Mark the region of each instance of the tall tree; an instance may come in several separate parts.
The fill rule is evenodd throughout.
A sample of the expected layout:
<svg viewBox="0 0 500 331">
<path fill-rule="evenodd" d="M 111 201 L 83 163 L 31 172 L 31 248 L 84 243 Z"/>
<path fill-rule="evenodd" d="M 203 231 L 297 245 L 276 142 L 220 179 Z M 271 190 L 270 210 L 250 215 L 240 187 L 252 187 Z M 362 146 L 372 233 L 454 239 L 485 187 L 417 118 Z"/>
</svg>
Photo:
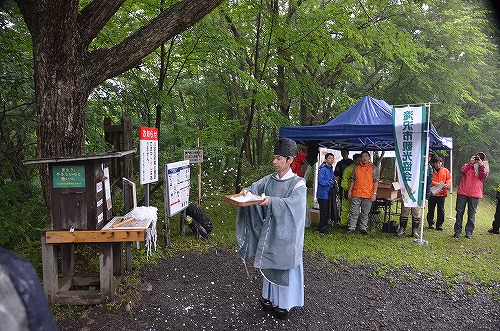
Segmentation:
<svg viewBox="0 0 500 331">
<path fill-rule="evenodd" d="M 185 0 L 174 3 L 148 23 L 129 35 L 119 43 L 105 48 L 91 49 L 92 43 L 107 23 L 126 1 L 124 0 L 92 0 L 81 9 L 79 0 L 52 0 L 42 1 L 16 0 L 24 20 L 32 37 L 37 118 L 38 157 L 56 157 L 83 153 L 85 140 L 85 109 L 87 100 L 93 89 L 101 83 L 122 73 L 140 64 L 141 60 L 171 38 L 190 27 L 218 6 L 223 0 Z M 42 175 L 42 180 L 46 184 L 46 176 Z"/>
</svg>

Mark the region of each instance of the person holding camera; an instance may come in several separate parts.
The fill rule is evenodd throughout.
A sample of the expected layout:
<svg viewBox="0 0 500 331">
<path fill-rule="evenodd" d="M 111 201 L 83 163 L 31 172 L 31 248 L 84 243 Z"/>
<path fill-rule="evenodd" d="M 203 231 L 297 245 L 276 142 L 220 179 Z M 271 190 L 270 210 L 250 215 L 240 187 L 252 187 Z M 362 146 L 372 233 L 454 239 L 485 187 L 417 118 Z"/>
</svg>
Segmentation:
<svg viewBox="0 0 500 331">
<path fill-rule="evenodd" d="M 456 221 L 454 227 L 454 238 L 458 238 L 461 236 L 463 220 L 466 204 L 468 208 L 467 212 L 468 216 L 465 228 L 465 234 L 466 238 L 471 239 L 475 226 L 475 214 L 479 201 L 483 196 L 483 181 L 488 177 L 489 171 L 489 167 L 485 153 L 479 152 L 471 157 L 470 161 L 462 166 L 461 171 L 462 175 L 457 192 L 456 209 Z"/>
</svg>

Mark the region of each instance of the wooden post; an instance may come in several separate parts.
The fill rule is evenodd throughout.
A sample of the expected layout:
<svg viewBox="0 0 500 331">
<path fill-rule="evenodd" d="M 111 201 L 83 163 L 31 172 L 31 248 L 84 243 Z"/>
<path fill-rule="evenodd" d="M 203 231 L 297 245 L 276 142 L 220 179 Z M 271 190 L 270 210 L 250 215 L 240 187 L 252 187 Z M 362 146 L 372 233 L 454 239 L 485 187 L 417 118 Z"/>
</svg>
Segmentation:
<svg viewBox="0 0 500 331">
<path fill-rule="evenodd" d="M 185 209 L 181 211 L 180 216 L 180 231 L 181 235 L 184 235 L 186 230 L 185 222 L 186 214 L 186 209 Z"/>
<path fill-rule="evenodd" d="M 119 281 L 119 283 L 122 283 L 124 279 L 123 278 L 124 271 L 123 254 L 123 243 L 114 243 L 112 244 L 113 256 L 113 276 L 117 277 Z"/>
<path fill-rule="evenodd" d="M 48 299 L 48 301 L 51 305 L 55 304 L 55 296 L 57 293 L 59 288 L 58 277 L 58 270 L 57 263 L 56 250 L 55 245 L 49 244 L 46 243 L 45 234 L 43 231 L 41 236 L 42 250 L 42 259 L 43 277 L 43 281 L 44 289 Z"/>
<path fill-rule="evenodd" d="M 113 261 L 113 251 L 111 243 L 99 243 L 100 250 L 100 254 L 99 258 L 100 262 L 100 288 L 101 302 L 113 301 L 115 290 L 114 292 Z"/>
<path fill-rule="evenodd" d="M 120 124 L 113 125 L 110 118 L 104 118 L 104 136 L 106 142 L 115 147 L 116 151 L 124 151 L 132 149 L 132 127 L 130 115 L 126 112 L 124 112 Z M 129 178 L 131 177 L 133 169 L 133 155 L 125 155 L 124 157 L 117 159 L 111 160 L 110 171 L 111 178 L 121 179 L 122 177 Z"/>
<path fill-rule="evenodd" d="M 75 271 L 74 266 L 74 244 L 62 244 L 61 247 L 61 271 L 63 276 L 66 277 L 71 277 L 73 276 Z"/>
</svg>

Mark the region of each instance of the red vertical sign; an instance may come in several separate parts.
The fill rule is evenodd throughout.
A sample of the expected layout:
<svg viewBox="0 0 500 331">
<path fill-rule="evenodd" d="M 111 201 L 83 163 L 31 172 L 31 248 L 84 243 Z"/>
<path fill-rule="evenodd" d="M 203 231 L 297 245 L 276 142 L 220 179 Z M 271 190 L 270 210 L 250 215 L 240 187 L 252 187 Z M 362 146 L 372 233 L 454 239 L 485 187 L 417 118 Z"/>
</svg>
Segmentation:
<svg viewBox="0 0 500 331">
<path fill-rule="evenodd" d="M 158 181 L 158 128 L 141 127 L 139 128 L 140 150 L 140 185 Z"/>
</svg>

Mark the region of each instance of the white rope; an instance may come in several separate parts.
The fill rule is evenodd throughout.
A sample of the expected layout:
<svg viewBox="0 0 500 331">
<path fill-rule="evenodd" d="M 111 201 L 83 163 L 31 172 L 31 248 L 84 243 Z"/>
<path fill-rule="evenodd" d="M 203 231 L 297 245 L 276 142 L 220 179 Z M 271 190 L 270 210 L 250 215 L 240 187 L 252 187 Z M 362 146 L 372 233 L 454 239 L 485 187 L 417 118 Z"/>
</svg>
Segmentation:
<svg viewBox="0 0 500 331">
<path fill-rule="evenodd" d="M 147 259 L 152 255 L 152 247 L 156 252 L 157 246 L 157 207 L 150 207 L 142 206 L 140 207 L 136 207 L 124 216 L 124 219 L 130 218 L 132 217 L 139 221 L 144 221 L 151 220 L 152 222 L 151 227 L 146 229 L 146 233 L 145 244 L 146 249 Z"/>
</svg>

